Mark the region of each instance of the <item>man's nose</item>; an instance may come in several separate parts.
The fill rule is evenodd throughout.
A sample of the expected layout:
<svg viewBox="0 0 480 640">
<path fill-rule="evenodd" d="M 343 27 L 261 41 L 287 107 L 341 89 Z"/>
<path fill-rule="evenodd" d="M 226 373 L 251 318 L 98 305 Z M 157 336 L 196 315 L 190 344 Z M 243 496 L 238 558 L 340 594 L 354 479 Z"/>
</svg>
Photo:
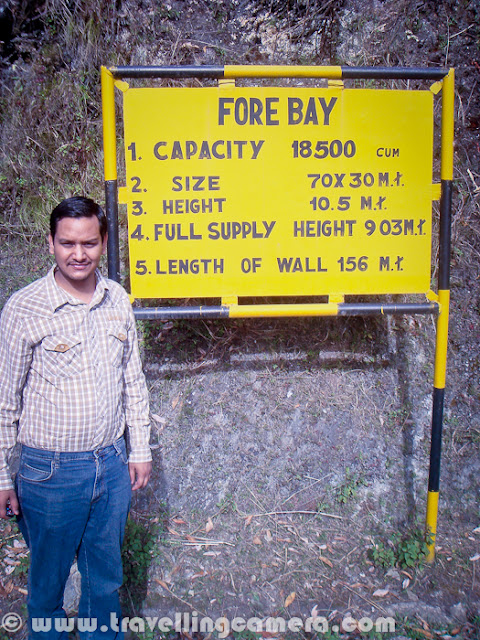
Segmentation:
<svg viewBox="0 0 480 640">
<path fill-rule="evenodd" d="M 74 248 L 74 257 L 76 261 L 83 261 L 85 257 L 85 253 L 83 245 L 79 244 L 76 244 Z"/>
</svg>

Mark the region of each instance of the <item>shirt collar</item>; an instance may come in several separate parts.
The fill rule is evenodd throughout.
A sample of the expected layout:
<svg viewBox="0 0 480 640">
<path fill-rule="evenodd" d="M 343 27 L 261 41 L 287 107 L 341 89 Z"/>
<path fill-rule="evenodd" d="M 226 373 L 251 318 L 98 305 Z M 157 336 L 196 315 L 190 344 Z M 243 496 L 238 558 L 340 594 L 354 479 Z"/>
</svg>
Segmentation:
<svg viewBox="0 0 480 640">
<path fill-rule="evenodd" d="M 54 275 L 57 266 L 55 263 L 47 274 L 46 278 L 47 290 L 47 296 L 53 312 L 68 304 L 75 306 L 85 304 L 60 287 L 56 281 Z M 98 269 L 95 271 L 96 279 L 96 288 L 89 306 L 93 306 L 100 303 L 109 292 L 108 282 Z"/>
</svg>

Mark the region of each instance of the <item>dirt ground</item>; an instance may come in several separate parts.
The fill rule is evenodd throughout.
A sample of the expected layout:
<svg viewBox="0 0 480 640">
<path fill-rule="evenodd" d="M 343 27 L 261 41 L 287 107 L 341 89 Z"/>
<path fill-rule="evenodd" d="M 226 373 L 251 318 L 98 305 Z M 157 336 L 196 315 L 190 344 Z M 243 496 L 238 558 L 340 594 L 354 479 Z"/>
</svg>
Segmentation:
<svg viewBox="0 0 480 640">
<path fill-rule="evenodd" d="M 340 330 L 321 321 L 281 321 L 234 330 L 227 328 L 228 348 L 221 354 L 183 362 L 174 356 L 146 364 L 156 413 L 161 416 L 157 471 L 146 505 L 139 501 L 138 513 L 161 512 L 165 545 L 152 564 L 144 612 L 169 614 L 191 608 L 212 616 L 284 615 L 305 617 L 315 607 L 326 617 L 336 610 L 340 616 L 417 615 L 430 624 L 463 623 L 477 614 L 480 600 L 473 559 L 478 552 L 478 454 L 467 453 L 472 443 L 457 443 L 448 426 L 459 423 L 448 413 L 442 483 L 436 565 L 419 570 L 380 569 L 371 562 L 372 547 L 424 519 L 428 466 L 433 331 L 430 323 L 413 319 L 402 326 L 353 321 L 343 324 L 345 353 L 336 350 L 339 341 L 329 339 L 329 332 Z M 280 343 L 274 350 L 269 343 L 273 334 Z M 296 599 L 286 608 L 285 603 L 293 592 Z M 218 327 L 208 327 L 214 335 Z"/>
<path fill-rule="evenodd" d="M 381 566 L 378 556 L 398 558 L 401 534 L 413 546 L 415 528 L 424 526 L 428 476 L 435 326 L 431 317 L 245 320 L 205 320 L 139 323 L 143 359 L 152 400 L 154 477 L 149 488 L 134 499 L 132 520 L 154 537 L 152 547 L 132 558 L 145 572 L 125 594 L 126 610 L 132 615 L 172 617 L 184 613 L 213 618 L 282 616 L 285 620 L 320 615 L 328 619 L 330 631 L 318 637 L 339 637 L 345 617 L 395 617 L 397 638 L 480 638 L 480 454 L 480 321 L 480 143 L 480 5 L 478 0 L 408 1 L 350 0 L 332 2 L 270 1 L 266 2 L 173 0 L 158 7 L 154 2 L 124 3 L 116 37 L 131 54 L 124 64 L 197 64 L 258 63 L 436 66 L 456 67 L 456 124 L 451 313 L 436 560 L 432 566 L 417 562 L 414 554 L 413 566 Z M 14 528 L 4 528 L 0 551 L 0 611 L 25 613 L 25 550 Z M 46 261 L 38 258 L 35 268 L 11 237 L 0 249 L 2 302 L 14 290 L 43 272 Z M 146 29 L 154 29 L 155 41 L 133 38 Z M 344 631 L 343 637 L 376 637 L 366 633 Z M 131 635 L 148 639 L 159 635 L 133 630 Z M 1 637 L 23 638 L 25 631 L 7 635 Z M 314 637 L 305 631 L 291 637 Z"/>
</svg>

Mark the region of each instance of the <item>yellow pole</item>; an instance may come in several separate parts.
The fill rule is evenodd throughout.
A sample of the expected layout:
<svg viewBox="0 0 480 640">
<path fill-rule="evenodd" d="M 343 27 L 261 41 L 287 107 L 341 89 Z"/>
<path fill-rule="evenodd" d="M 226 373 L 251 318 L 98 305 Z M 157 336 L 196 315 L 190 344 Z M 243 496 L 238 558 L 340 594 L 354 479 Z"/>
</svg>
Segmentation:
<svg viewBox="0 0 480 640">
<path fill-rule="evenodd" d="M 116 147 L 115 103 L 114 90 L 114 79 L 112 74 L 106 67 L 101 66 L 101 79 L 103 126 L 105 189 L 105 204 L 108 232 L 107 249 L 108 276 L 120 283 L 119 231 L 118 226 L 118 199 L 117 176 Z"/>
<path fill-rule="evenodd" d="M 117 179 L 116 146 L 115 111 L 114 86 L 114 79 L 112 74 L 106 67 L 102 66 L 101 71 L 102 110 L 103 116 L 103 133 L 104 155 L 104 168 L 106 181 Z"/>
<path fill-rule="evenodd" d="M 454 84 L 455 80 L 454 69 L 450 69 L 443 81 L 442 104 L 442 135 L 441 158 L 441 180 L 453 180 L 453 162 L 454 140 Z"/>
<path fill-rule="evenodd" d="M 426 532 L 430 534 L 429 553 L 426 561 L 433 562 L 435 555 L 439 494 L 440 468 L 444 399 L 446 376 L 450 291 L 451 210 L 452 198 L 454 122 L 454 72 L 452 68 L 443 81 L 442 106 L 442 132 L 441 165 L 442 191 L 440 206 L 439 269 L 438 296 L 440 311 L 437 322 L 434 381 L 431 442 L 426 521 Z"/>
</svg>

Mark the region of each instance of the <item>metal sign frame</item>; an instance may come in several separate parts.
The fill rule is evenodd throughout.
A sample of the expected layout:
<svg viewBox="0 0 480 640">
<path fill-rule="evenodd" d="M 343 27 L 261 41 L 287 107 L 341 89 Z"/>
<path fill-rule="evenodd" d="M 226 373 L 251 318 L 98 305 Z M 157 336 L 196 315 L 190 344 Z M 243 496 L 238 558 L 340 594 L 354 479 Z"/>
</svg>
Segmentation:
<svg viewBox="0 0 480 640">
<path fill-rule="evenodd" d="M 423 80 L 435 82 L 430 89 L 435 93 L 442 92 L 441 139 L 441 178 L 438 277 L 438 292 L 429 291 L 425 303 L 389 303 L 367 302 L 363 303 L 345 302 L 343 296 L 330 296 L 327 303 L 295 304 L 239 304 L 237 298 L 223 299 L 221 305 L 165 307 L 134 307 L 136 319 L 269 317 L 276 316 L 339 316 L 393 314 L 428 314 L 436 316 L 436 337 L 430 463 L 428 487 L 426 526 L 432 537 L 429 556 L 430 561 L 434 560 L 438 510 L 441 448 L 449 315 L 452 188 L 453 180 L 454 94 L 454 69 L 430 68 L 342 67 L 237 65 L 219 66 L 191 66 L 101 67 L 106 210 L 108 223 L 108 272 L 110 278 L 120 281 L 116 125 L 114 87 L 123 79 L 180 79 L 193 78 L 223 81 L 241 78 L 314 78 L 332 81 L 355 80 Z"/>
</svg>

